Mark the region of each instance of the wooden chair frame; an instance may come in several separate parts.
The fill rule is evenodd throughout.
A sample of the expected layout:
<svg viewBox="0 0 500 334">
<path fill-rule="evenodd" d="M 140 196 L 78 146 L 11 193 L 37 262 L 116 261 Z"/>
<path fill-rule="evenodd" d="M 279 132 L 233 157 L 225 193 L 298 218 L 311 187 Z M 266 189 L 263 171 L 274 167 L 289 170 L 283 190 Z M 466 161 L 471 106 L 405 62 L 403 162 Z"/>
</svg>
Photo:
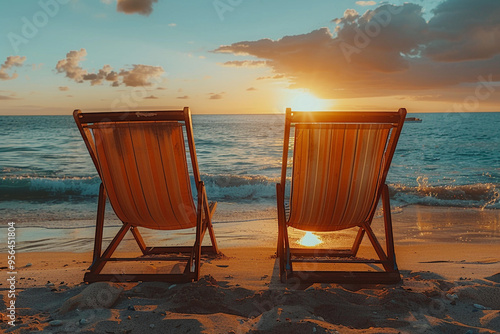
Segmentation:
<svg viewBox="0 0 500 334">
<path fill-rule="evenodd" d="M 76 123 L 98 173 L 102 179 L 96 154 L 94 141 L 89 125 L 102 122 L 167 121 L 177 122 L 185 127 L 193 173 L 197 189 L 197 207 L 196 234 L 194 246 L 158 247 L 147 247 L 138 229 L 140 225 L 136 222 L 121 222 L 124 224 L 103 253 L 102 250 L 104 219 L 107 194 L 103 183 L 101 183 L 99 191 L 94 248 L 93 253 L 93 262 L 84 276 L 84 282 L 109 281 L 153 281 L 186 282 L 199 279 L 200 264 L 202 254 L 218 255 L 219 252 L 211 220 L 217 204 L 208 202 L 204 184 L 200 177 L 194 141 L 190 109 L 186 107 L 182 110 L 155 111 L 139 112 L 106 112 L 84 113 L 76 109 L 73 114 Z M 100 274 L 107 262 L 114 261 L 187 261 L 183 274 Z M 113 258 L 112 255 L 128 231 L 131 232 L 141 251 L 143 256 L 135 258 Z M 205 234 L 208 229 L 211 241 L 211 246 L 201 246 Z M 156 257 L 146 258 L 145 256 L 154 254 Z"/>
<path fill-rule="evenodd" d="M 296 112 L 288 108 L 286 114 L 284 136 L 281 181 L 276 186 L 277 192 L 278 230 L 277 254 L 279 261 L 280 280 L 284 282 L 291 278 L 295 278 L 304 283 L 311 282 L 386 284 L 399 282 L 401 278 L 397 265 L 395 255 L 388 187 L 385 182 L 407 112 L 403 107 L 397 112 Z M 291 125 L 299 123 L 383 124 L 391 124 L 392 128 L 385 152 L 385 167 L 382 172 L 382 176 L 379 181 L 375 204 L 366 221 L 359 222 L 357 235 L 351 249 L 319 249 L 291 248 L 288 236 L 288 228 L 285 210 L 285 189 L 290 131 Z M 376 264 L 382 265 L 385 271 L 293 271 L 293 262 L 340 263 L 353 263 Z M 380 198 L 382 199 L 386 246 L 384 250 L 372 230 L 371 225 Z M 356 258 L 361 243 L 366 233 L 377 255 L 380 260 L 368 260 Z"/>
</svg>

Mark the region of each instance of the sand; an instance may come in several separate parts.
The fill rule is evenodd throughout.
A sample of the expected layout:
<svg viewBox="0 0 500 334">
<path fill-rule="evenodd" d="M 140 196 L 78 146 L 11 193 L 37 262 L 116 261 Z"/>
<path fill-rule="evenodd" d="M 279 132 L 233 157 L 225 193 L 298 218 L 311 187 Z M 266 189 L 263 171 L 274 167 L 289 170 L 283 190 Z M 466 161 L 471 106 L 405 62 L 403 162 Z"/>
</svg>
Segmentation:
<svg viewBox="0 0 500 334">
<path fill-rule="evenodd" d="M 434 211 L 425 208 L 399 217 L 400 224 L 394 227 L 400 240 L 396 244 L 397 259 L 403 279 L 400 283 L 391 285 L 357 285 L 280 283 L 272 234 L 259 239 L 256 234 L 243 236 L 250 231 L 243 229 L 226 235 L 224 230 L 235 226 L 215 226 L 224 257 L 204 260 L 201 269 L 202 278 L 197 282 L 178 284 L 155 282 L 83 284 L 83 276 L 93 257 L 90 252 L 45 251 L 31 252 L 25 250 L 17 253 L 16 312 L 16 327 L 9 326 L 6 308 L 10 300 L 8 296 L 7 269 L 1 269 L 0 331 L 19 333 L 43 332 L 50 333 L 325 333 L 500 333 L 500 245 L 497 241 L 498 229 L 490 237 L 464 242 L 437 237 L 426 240 L 410 233 L 412 238 L 404 238 L 409 230 L 402 231 L 402 224 L 411 214 L 435 217 L 434 227 L 448 219 L 454 220 L 467 216 L 453 209 Z M 139 266 L 149 272 L 165 270 L 159 261 L 146 261 Z M 7 254 L 0 254 L 0 267 L 7 266 Z M 248 230 L 259 229 L 259 222 L 247 223 Z M 120 255 L 132 255 L 130 247 L 123 247 Z M 368 251 L 365 243 L 360 252 Z"/>
</svg>

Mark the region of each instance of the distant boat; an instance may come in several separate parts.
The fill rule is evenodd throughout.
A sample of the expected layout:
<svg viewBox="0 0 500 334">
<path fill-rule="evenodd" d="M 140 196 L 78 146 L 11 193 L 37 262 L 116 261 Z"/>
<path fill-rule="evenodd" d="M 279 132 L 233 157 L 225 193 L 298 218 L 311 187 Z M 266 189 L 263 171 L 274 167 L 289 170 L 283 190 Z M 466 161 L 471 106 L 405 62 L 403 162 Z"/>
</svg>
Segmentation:
<svg viewBox="0 0 500 334">
<path fill-rule="evenodd" d="M 422 121 L 422 119 L 415 117 L 407 117 L 406 119 L 405 117 L 405 122 L 416 122 L 421 123 Z"/>
</svg>

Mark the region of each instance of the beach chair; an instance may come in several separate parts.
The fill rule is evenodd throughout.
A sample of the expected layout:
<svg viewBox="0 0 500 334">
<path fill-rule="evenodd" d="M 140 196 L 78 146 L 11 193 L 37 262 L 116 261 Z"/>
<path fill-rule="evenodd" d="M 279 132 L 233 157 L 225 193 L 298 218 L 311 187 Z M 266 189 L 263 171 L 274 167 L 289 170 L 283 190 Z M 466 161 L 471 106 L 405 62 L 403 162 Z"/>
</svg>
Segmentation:
<svg viewBox="0 0 500 334">
<path fill-rule="evenodd" d="M 211 221 L 217 203 L 208 203 L 204 184 L 200 177 L 194 143 L 190 110 L 186 107 L 182 110 L 143 112 L 109 112 L 83 113 L 79 110 L 73 111 L 74 118 L 102 182 L 99 191 L 93 263 L 84 277 L 85 282 L 106 281 L 154 281 L 185 282 L 199 279 L 200 263 L 202 253 L 215 255 L 219 253 Z M 144 261 L 149 259 L 153 261 L 187 261 L 183 273 L 151 274 L 142 273 L 122 274 L 102 274 L 101 272 L 108 261 Z M 156 230 L 179 230 L 196 228 L 194 246 L 160 247 L 147 247 L 138 228 L 146 228 Z M 104 252 L 101 253 L 106 199 L 108 199 L 117 217 L 122 221 L 123 225 Z M 137 258 L 112 258 L 112 255 L 128 231 L 131 232 L 143 255 Z M 197 197 L 196 205 L 192 194 L 183 127 L 186 133 Z M 206 231 L 209 231 L 211 246 L 201 246 Z"/>
<path fill-rule="evenodd" d="M 278 240 L 277 253 L 279 260 L 280 279 L 284 282 L 292 277 L 304 282 L 361 283 L 397 283 L 400 279 L 395 257 L 388 188 L 385 181 L 404 121 L 406 113 L 406 109 L 401 109 L 397 112 L 298 112 L 286 109 L 281 180 L 277 185 L 278 227 Z M 311 232 L 333 232 L 357 227 L 357 234 L 350 249 L 328 248 L 291 248 L 288 235 L 288 227 Z M 372 231 L 371 224 L 381 197 L 385 227 L 385 251 Z M 294 125 L 294 134 L 291 183 L 289 193 L 289 208 L 285 209 L 285 189 L 290 133 Z M 363 238 L 366 233 L 379 259 L 365 259 L 356 257 Z M 301 267 L 341 267 L 357 268 L 366 266 L 368 270 L 309 270 L 295 271 L 292 264 L 300 262 Z"/>
</svg>

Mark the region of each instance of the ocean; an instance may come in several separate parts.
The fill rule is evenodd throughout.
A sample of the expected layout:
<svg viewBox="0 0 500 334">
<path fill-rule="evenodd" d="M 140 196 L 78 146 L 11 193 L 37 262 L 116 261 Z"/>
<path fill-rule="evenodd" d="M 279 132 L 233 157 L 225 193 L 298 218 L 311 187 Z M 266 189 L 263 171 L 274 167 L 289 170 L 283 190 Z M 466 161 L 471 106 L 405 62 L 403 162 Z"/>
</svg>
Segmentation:
<svg viewBox="0 0 500 334">
<path fill-rule="evenodd" d="M 95 217 L 99 179 L 72 116 L 0 116 L 0 210 L 2 222 L 14 221 L 21 226 L 71 228 L 80 224 L 89 225 Z M 396 212 L 410 205 L 445 206 L 485 209 L 500 209 L 500 113 L 428 113 L 408 115 L 422 119 L 422 123 L 406 122 L 388 176 L 392 208 Z M 281 169 L 284 115 L 193 115 L 193 126 L 200 171 L 207 188 L 209 199 L 220 202 L 214 218 L 215 223 L 243 220 L 275 218 L 275 185 L 280 176 Z"/>
</svg>

